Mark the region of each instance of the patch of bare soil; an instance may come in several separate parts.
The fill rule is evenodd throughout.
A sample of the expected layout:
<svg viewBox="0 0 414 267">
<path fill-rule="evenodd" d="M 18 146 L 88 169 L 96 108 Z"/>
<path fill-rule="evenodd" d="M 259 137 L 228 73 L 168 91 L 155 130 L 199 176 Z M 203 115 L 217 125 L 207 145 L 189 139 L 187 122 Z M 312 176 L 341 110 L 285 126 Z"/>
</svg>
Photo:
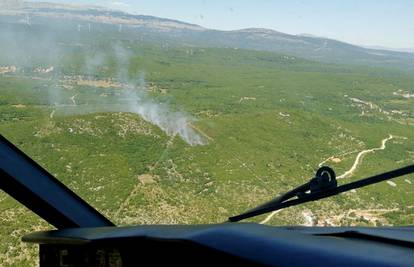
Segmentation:
<svg viewBox="0 0 414 267">
<path fill-rule="evenodd" d="M 156 176 L 149 174 L 141 174 L 143 175 L 138 175 L 138 179 L 141 183 L 141 184 L 145 185 L 146 184 L 151 184 L 156 182 L 157 176 L 155 175 Z"/>
<path fill-rule="evenodd" d="M 95 80 L 81 78 L 75 80 L 76 85 L 81 86 L 87 86 L 101 88 L 119 88 L 123 86 L 120 83 L 116 82 L 111 79 Z"/>
<path fill-rule="evenodd" d="M 252 101 L 256 101 L 256 97 L 241 97 L 239 101 L 239 103 L 240 103 L 244 101 L 250 101 L 248 100 Z"/>
<path fill-rule="evenodd" d="M 17 71 L 17 67 L 13 66 L 2 66 L 4 67 L 0 67 L 0 74 L 13 73 L 15 73 Z"/>
<path fill-rule="evenodd" d="M 338 226 L 342 225 L 342 220 L 350 221 L 350 226 L 357 226 L 359 222 L 365 222 L 371 225 L 377 226 L 382 225 L 389 225 L 388 220 L 382 216 L 387 213 L 400 210 L 397 207 L 392 209 L 351 209 L 346 212 L 333 216 L 322 218 L 318 218 L 316 226 Z"/>
<path fill-rule="evenodd" d="M 16 108 L 26 108 L 26 105 L 22 104 L 13 104 L 15 105 L 10 105 Z"/>
</svg>

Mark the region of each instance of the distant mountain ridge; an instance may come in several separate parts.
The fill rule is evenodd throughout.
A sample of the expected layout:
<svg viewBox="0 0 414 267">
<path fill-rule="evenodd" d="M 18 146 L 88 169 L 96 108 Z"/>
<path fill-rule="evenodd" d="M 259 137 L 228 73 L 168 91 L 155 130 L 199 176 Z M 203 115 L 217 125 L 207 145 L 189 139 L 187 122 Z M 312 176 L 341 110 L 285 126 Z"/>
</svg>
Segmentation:
<svg viewBox="0 0 414 267">
<path fill-rule="evenodd" d="M 153 24 L 159 27 L 198 30 L 204 30 L 201 26 L 170 19 L 166 19 L 153 16 L 143 15 L 135 15 L 120 11 L 109 9 L 104 7 L 89 5 L 58 4 L 45 2 L 36 3 L 32 2 L 21 2 L 13 4 L 9 4 L 3 7 L 0 11 L 0 15 L 21 15 L 34 16 L 55 17 L 59 17 L 63 19 L 76 19 L 93 22 L 114 24 L 137 25 L 145 25 L 149 27 Z"/>
<path fill-rule="evenodd" d="M 208 29 L 201 26 L 176 20 L 144 15 L 135 15 L 124 12 L 97 6 L 86 6 L 48 3 L 44 2 L 38 3 L 7 0 L 3 2 L 0 11 L 0 17 L 14 17 L 17 21 L 29 23 L 39 18 L 57 19 L 60 23 L 65 20 L 72 21 L 78 21 L 78 23 L 98 23 L 112 25 L 119 27 L 130 28 L 129 34 L 145 35 L 145 38 L 168 44 L 190 46 L 228 48 L 268 51 L 289 55 L 322 62 L 345 64 L 353 64 L 396 68 L 414 71 L 414 53 L 377 49 L 372 49 L 322 37 L 313 36 L 308 34 L 294 35 L 284 33 L 269 29 L 259 28 L 251 28 L 227 31 Z"/>
<path fill-rule="evenodd" d="M 381 46 L 374 46 L 364 45 L 363 47 L 370 49 L 379 50 L 393 51 L 397 52 L 414 53 L 414 47 L 410 48 L 397 48 Z"/>
</svg>

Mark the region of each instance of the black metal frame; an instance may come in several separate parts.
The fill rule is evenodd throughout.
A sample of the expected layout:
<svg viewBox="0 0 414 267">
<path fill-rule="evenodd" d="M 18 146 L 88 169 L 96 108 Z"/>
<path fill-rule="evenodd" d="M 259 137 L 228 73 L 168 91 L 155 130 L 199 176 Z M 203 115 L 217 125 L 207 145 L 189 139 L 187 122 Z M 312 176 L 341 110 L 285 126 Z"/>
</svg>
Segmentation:
<svg viewBox="0 0 414 267">
<path fill-rule="evenodd" d="M 114 226 L 113 223 L 100 213 L 39 165 L 1 135 L 0 136 L 0 188 L 35 213 L 54 226 L 59 229 L 78 227 L 89 227 Z"/>
</svg>

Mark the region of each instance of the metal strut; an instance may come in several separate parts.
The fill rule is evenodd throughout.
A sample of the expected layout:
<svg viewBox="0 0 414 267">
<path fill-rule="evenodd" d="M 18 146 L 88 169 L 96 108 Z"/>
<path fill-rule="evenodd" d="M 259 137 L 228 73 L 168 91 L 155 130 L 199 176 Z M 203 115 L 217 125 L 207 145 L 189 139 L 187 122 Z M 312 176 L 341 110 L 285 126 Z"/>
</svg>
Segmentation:
<svg viewBox="0 0 414 267">
<path fill-rule="evenodd" d="M 58 229 L 80 227 L 90 227 L 113 226 L 115 225 L 85 201 L 21 151 L 0 134 L 0 188 L 11 196 Z"/>
<path fill-rule="evenodd" d="M 263 214 L 292 206 L 333 196 L 348 191 L 384 181 L 412 173 L 414 173 L 414 165 L 410 165 L 405 167 L 397 169 L 370 177 L 346 184 L 339 186 L 337 184 L 335 173 L 332 169 L 326 166 L 321 167 L 316 173 L 315 177 L 308 182 L 268 202 L 246 212 L 229 218 L 229 222 L 235 222 Z"/>
</svg>

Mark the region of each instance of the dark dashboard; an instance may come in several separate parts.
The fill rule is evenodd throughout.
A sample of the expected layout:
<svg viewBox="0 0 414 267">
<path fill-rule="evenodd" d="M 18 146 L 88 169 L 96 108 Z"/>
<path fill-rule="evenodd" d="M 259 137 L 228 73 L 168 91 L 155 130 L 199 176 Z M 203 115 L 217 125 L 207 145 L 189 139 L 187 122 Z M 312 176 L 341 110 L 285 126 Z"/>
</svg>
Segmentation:
<svg viewBox="0 0 414 267">
<path fill-rule="evenodd" d="M 40 252 L 41 266 L 131 266 L 146 265 L 155 266 L 160 265 L 183 266 L 220 266 L 224 265 L 235 266 L 394 266 L 414 266 L 414 229 L 410 227 L 367 228 L 355 227 L 276 227 L 247 223 L 225 223 L 213 225 L 195 225 L 191 226 L 171 225 L 122 227 L 77 228 L 35 233 L 25 236 L 23 241 L 40 243 Z"/>
</svg>

